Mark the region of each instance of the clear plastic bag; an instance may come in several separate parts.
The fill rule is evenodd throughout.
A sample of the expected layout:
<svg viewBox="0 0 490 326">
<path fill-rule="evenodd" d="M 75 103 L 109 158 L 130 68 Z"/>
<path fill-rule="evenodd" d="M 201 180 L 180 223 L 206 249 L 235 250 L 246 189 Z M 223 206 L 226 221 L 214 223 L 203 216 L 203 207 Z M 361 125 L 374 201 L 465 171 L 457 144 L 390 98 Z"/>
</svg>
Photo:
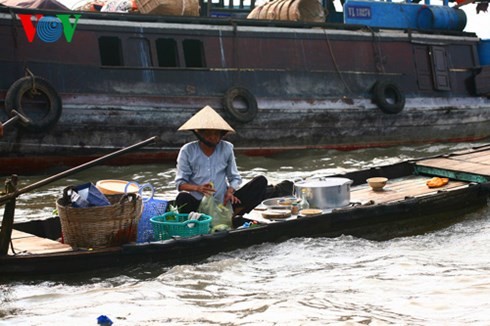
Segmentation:
<svg viewBox="0 0 490 326">
<path fill-rule="evenodd" d="M 198 208 L 198 212 L 203 213 L 212 217 L 212 226 L 221 225 L 219 224 L 224 224 L 231 227 L 233 222 L 231 221 L 233 213 L 233 209 L 229 201 L 226 206 L 219 202 L 212 196 L 204 196 Z"/>
</svg>

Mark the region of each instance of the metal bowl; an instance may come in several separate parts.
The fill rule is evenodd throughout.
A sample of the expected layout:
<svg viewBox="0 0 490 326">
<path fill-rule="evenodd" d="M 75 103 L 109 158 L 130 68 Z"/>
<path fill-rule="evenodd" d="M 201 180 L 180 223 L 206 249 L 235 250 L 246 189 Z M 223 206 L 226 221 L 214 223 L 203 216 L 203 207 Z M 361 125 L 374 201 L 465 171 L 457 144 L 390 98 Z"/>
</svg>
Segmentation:
<svg viewBox="0 0 490 326">
<path fill-rule="evenodd" d="M 285 197 L 279 197 L 267 199 L 262 202 L 263 207 L 264 206 L 268 208 L 266 209 L 291 209 L 292 204 L 294 201 L 298 202 L 297 198 L 293 196 L 287 196 Z"/>
</svg>

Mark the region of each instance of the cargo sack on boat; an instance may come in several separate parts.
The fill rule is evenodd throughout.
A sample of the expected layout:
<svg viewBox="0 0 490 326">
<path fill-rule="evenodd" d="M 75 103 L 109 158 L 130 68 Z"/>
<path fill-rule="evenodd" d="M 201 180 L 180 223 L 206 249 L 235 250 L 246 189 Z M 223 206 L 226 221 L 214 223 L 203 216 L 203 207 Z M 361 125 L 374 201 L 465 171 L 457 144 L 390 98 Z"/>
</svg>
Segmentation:
<svg viewBox="0 0 490 326">
<path fill-rule="evenodd" d="M 325 22 L 325 13 L 320 1 L 318 0 L 273 0 L 254 8 L 246 18 L 251 19 L 278 20 L 312 22 Z"/>
<path fill-rule="evenodd" d="M 72 207 L 70 198 L 66 194 L 65 190 L 63 197 L 56 201 L 56 206 L 60 219 L 64 243 L 69 244 L 74 247 L 91 248 L 103 247 L 120 245 L 126 243 L 136 240 L 137 227 L 142 211 L 142 198 L 137 194 L 109 195 L 107 197 L 111 205 L 107 206 L 98 206 L 82 208 Z"/>
<path fill-rule="evenodd" d="M 187 16 L 199 16 L 199 0 L 136 0 L 138 6 L 138 10 L 143 14 L 160 15 Z"/>
</svg>

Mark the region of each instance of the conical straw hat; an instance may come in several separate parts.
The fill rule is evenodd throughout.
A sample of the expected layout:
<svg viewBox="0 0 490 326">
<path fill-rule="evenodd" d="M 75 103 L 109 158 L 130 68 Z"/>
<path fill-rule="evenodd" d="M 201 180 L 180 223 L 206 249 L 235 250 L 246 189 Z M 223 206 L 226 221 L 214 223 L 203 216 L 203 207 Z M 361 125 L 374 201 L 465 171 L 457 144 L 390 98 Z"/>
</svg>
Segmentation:
<svg viewBox="0 0 490 326">
<path fill-rule="evenodd" d="M 192 130 L 207 129 L 222 130 L 224 131 L 235 132 L 233 128 L 213 109 L 209 106 L 205 106 L 204 108 L 199 111 L 186 122 L 177 130 L 181 131 Z"/>
</svg>

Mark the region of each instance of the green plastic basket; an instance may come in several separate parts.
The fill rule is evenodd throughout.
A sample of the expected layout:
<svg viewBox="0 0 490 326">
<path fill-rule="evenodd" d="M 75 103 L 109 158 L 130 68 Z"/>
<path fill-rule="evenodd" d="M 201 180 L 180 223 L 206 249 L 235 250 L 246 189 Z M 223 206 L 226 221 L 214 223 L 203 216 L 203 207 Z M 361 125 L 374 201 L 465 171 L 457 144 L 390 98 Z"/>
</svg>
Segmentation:
<svg viewBox="0 0 490 326">
<path fill-rule="evenodd" d="M 173 212 L 169 212 L 162 215 L 152 217 L 150 221 L 153 227 L 154 237 L 155 240 L 164 240 L 169 239 L 175 236 L 184 237 L 189 237 L 209 233 L 212 217 L 208 215 L 202 214 L 198 220 L 188 220 L 188 214 L 178 214 Z"/>
</svg>

